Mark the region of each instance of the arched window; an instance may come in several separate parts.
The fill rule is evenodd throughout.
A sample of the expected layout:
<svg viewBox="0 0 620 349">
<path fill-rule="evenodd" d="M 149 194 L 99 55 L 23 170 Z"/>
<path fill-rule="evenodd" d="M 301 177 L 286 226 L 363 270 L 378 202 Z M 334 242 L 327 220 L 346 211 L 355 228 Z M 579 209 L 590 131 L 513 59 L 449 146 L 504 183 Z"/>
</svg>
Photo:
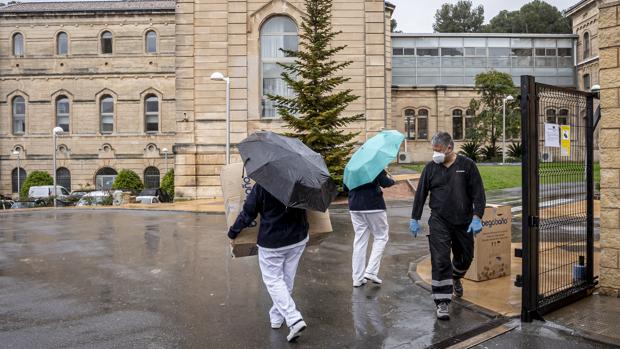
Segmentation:
<svg viewBox="0 0 620 349">
<path fill-rule="evenodd" d="M 452 111 L 453 133 L 452 135 L 454 140 L 463 140 L 464 138 L 464 129 L 463 110 L 459 109 L 456 109 Z"/>
<path fill-rule="evenodd" d="M 58 185 L 63 187 L 70 191 L 71 191 L 71 175 L 70 171 L 66 168 L 65 167 L 61 167 L 56 170 L 57 183 Z"/>
<path fill-rule="evenodd" d="M 468 139 L 472 139 L 474 135 L 475 127 L 475 111 L 471 109 L 467 109 L 466 111 L 465 124 L 465 137 Z"/>
<path fill-rule="evenodd" d="M 418 112 L 417 120 L 416 124 L 417 128 L 417 139 L 419 140 L 424 139 L 428 139 L 428 121 L 429 111 L 426 109 L 419 109 Z"/>
<path fill-rule="evenodd" d="M 146 33 L 145 40 L 145 48 L 147 53 L 157 53 L 157 34 L 155 31 L 151 30 Z"/>
<path fill-rule="evenodd" d="M 115 170 L 109 167 L 103 167 L 97 171 L 95 176 L 96 190 L 110 190 L 117 174 Z"/>
<path fill-rule="evenodd" d="M 415 110 L 413 109 L 406 109 L 404 112 L 405 131 L 408 139 L 415 139 L 416 131 L 416 127 L 415 122 L 416 124 L 415 115 Z"/>
<path fill-rule="evenodd" d="M 100 105 L 100 129 L 101 133 L 112 133 L 114 128 L 114 100 L 112 96 L 108 95 L 101 96 Z"/>
<path fill-rule="evenodd" d="M 19 193 L 27 176 L 27 175 L 26 171 L 22 168 L 20 166 L 19 171 L 15 167 L 12 171 L 12 193 Z"/>
<path fill-rule="evenodd" d="M 589 58 L 591 53 L 591 49 L 590 34 L 587 32 L 585 32 L 583 36 L 583 48 L 584 46 L 583 53 L 583 59 L 585 59 Z"/>
<path fill-rule="evenodd" d="M 144 175 L 144 183 L 145 189 L 159 188 L 160 184 L 160 172 L 158 168 L 152 166 L 145 168 Z"/>
<path fill-rule="evenodd" d="M 21 96 L 17 96 L 13 98 L 12 105 L 12 124 L 13 134 L 24 134 L 26 126 L 25 125 L 26 106 L 25 99 Z"/>
<path fill-rule="evenodd" d="M 558 118 L 557 116 L 558 124 L 563 125 L 569 125 L 569 110 L 567 109 L 560 109 L 558 112 Z"/>
<path fill-rule="evenodd" d="M 557 123 L 556 114 L 556 110 L 554 109 L 547 109 L 546 112 L 546 122 L 549 123 L 553 123 L 553 124 Z"/>
<path fill-rule="evenodd" d="M 12 42 L 13 56 L 17 57 L 21 57 L 24 56 L 25 50 L 24 39 L 23 34 L 19 33 L 15 33 L 12 38 Z"/>
<path fill-rule="evenodd" d="M 293 63 L 295 59 L 287 57 L 282 50 L 298 50 L 298 29 L 296 24 L 291 18 L 284 16 L 274 16 L 267 20 L 263 25 L 260 31 L 261 59 L 262 85 L 262 116 L 266 118 L 273 118 L 277 116 L 277 111 L 273 102 L 268 99 L 266 95 L 293 96 L 293 92 L 287 85 L 281 77 L 283 70 L 277 63 L 288 64 Z"/>
<path fill-rule="evenodd" d="M 108 31 L 104 31 L 101 35 L 101 53 L 104 54 L 112 54 L 113 52 L 113 37 L 112 33 Z"/>
<path fill-rule="evenodd" d="M 57 41 L 56 46 L 57 50 L 56 51 L 57 55 L 67 55 L 68 53 L 68 45 L 69 47 L 68 37 L 67 33 L 63 32 L 59 32 L 57 36 Z"/>
<path fill-rule="evenodd" d="M 65 96 L 59 96 L 56 101 L 56 120 L 57 126 L 61 127 L 64 132 L 69 132 L 70 110 L 70 104 L 69 99 Z"/>
<path fill-rule="evenodd" d="M 153 95 L 147 95 L 144 102 L 144 108 L 145 132 L 157 132 L 159 129 L 159 101 L 157 96 Z"/>
</svg>

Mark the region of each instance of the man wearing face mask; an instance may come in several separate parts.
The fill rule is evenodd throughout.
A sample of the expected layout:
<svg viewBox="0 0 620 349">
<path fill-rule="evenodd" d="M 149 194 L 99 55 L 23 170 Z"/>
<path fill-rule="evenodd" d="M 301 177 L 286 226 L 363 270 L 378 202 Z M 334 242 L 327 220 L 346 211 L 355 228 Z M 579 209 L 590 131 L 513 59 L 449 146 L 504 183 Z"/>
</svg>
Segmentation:
<svg viewBox="0 0 620 349">
<path fill-rule="evenodd" d="M 410 224 L 410 231 L 415 236 L 422 231 L 419 224 L 427 196 L 431 194 L 429 205 L 431 209 L 431 216 L 429 220 L 430 233 L 428 234 L 432 268 L 432 288 L 433 298 L 437 306 L 437 319 L 449 320 L 449 304 L 453 294 L 458 297 L 462 297 L 463 289 L 461 281 L 472 262 L 474 247 L 474 236 L 482 230 L 481 219 L 484 213 L 486 201 L 483 183 L 476 165 L 472 160 L 454 152 L 454 144 L 450 134 L 442 131 L 433 136 L 431 143 L 434 152 L 433 161 L 428 163 L 423 170 L 415 196 Z M 451 251 L 454 256 L 451 261 Z"/>
</svg>

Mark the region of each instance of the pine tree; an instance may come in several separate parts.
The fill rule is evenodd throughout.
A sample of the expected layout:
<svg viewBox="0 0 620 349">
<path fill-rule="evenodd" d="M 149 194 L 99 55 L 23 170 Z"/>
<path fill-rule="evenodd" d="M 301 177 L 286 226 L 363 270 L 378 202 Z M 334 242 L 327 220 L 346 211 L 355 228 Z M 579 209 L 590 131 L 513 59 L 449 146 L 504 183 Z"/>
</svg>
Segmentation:
<svg viewBox="0 0 620 349">
<path fill-rule="evenodd" d="M 292 131 L 288 136 L 298 138 L 309 147 L 323 156 L 333 178 L 337 183 L 341 183 L 345 166 L 351 154 L 358 133 L 350 133 L 343 129 L 351 123 L 363 119 L 364 115 L 341 116 L 350 103 L 358 99 L 350 89 L 336 89 L 350 79 L 339 75 L 339 72 L 350 65 L 352 61 L 336 62 L 333 57 L 347 46 L 330 47 L 333 39 L 342 32 L 332 30 L 331 18 L 332 0 L 305 0 L 306 11 L 301 24 L 300 47 L 299 51 L 283 50 L 286 56 L 295 58 L 295 64 L 280 64 L 283 68 L 282 78 L 294 93 L 293 97 L 268 95 L 269 99 L 275 102 L 279 114 Z"/>
</svg>

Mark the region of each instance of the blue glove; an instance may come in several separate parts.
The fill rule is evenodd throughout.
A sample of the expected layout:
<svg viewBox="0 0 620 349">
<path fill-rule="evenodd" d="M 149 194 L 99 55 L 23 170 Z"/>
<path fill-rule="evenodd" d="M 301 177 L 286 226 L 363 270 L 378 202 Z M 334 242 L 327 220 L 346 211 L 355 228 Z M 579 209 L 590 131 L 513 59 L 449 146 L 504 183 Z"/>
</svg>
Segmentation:
<svg viewBox="0 0 620 349">
<path fill-rule="evenodd" d="M 421 232 L 421 228 L 418 222 L 418 220 L 412 219 L 411 219 L 409 228 L 411 233 L 415 238 Z"/>
<path fill-rule="evenodd" d="M 469 226 L 467 232 L 476 235 L 482 230 L 482 224 L 480 218 L 479 218 L 475 216 Z"/>
</svg>

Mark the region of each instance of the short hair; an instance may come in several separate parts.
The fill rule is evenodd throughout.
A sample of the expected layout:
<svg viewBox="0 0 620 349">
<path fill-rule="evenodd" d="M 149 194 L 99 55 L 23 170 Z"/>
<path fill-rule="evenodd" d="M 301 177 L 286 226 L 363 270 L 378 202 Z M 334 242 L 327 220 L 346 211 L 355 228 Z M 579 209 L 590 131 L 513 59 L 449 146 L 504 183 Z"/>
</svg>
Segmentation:
<svg viewBox="0 0 620 349">
<path fill-rule="evenodd" d="M 432 137 L 431 141 L 431 145 L 435 146 L 436 145 L 441 145 L 445 147 L 451 146 L 454 150 L 454 143 L 450 134 L 446 132 L 438 132 Z"/>
</svg>

